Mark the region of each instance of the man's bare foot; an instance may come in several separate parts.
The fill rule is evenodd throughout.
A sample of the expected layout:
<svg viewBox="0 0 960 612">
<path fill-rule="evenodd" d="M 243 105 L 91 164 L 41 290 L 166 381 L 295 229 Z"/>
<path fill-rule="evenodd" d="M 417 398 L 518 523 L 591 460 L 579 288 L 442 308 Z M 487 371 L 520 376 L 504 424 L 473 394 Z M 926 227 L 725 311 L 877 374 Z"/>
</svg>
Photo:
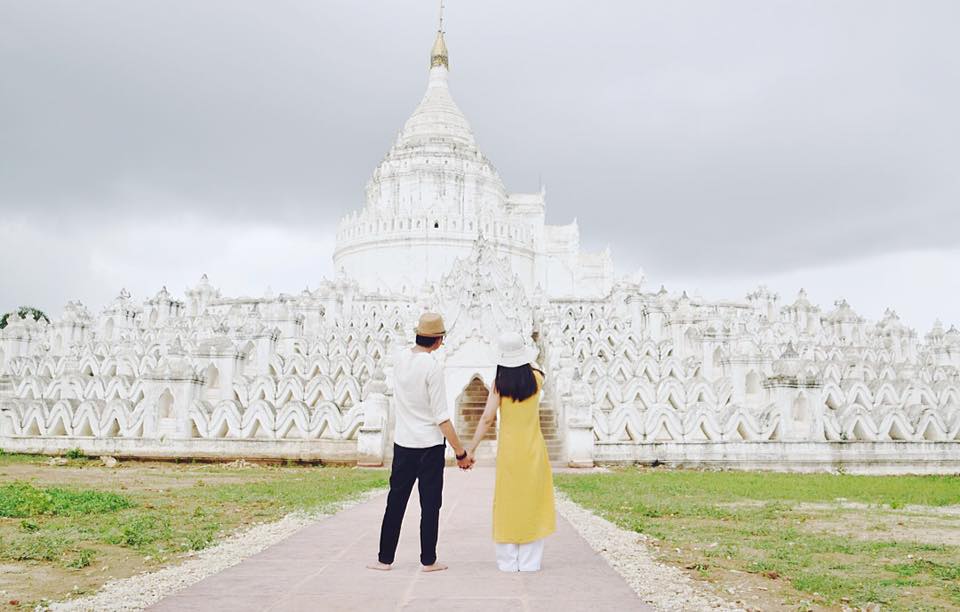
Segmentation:
<svg viewBox="0 0 960 612">
<path fill-rule="evenodd" d="M 448 566 L 435 562 L 434 564 L 430 565 L 423 566 L 422 569 L 423 572 L 431 572 L 442 571 L 448 569 Z"/>
<path fill-rule="evenodd" d="M 392 566 L 390 564 L 386 564 L 379 562 L 369 564 L 366 566 L 368 569 L 382 571 L 387 571 L 391 570 Z"/>
</svg>

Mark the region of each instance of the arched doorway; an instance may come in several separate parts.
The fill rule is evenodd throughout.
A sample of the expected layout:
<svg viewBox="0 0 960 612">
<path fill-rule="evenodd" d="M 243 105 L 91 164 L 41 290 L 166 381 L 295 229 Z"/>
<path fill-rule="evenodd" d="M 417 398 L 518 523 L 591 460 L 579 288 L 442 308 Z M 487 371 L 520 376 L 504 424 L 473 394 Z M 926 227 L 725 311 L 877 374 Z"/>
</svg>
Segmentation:
<svg viewBox="0 0 960 612">
<path fill-rule="evenodd" d="M 761 379 L 758 373 L 754 371 L 750 371 L 747 375 L 745 381 L 745 389 L 746 403 L 753 405 L 760 403 L 762 391 L 762 386 Z"/>
<path fill-rule="evenodd" d="M 165 389 L 159 398 L 158 403 L 158 415 L 160 419 L 172 418 L 175 416 L 174 411 L 174 398 L 169 389 Z"/>
<path fill-rule="evenodd" d="M 457 399 L 455 423 L 458 435 L 465 444 L 471 439 L 475 433 L 484 409 L 488 395 L 488 390 L 479 376 L 473 376 Z M 484 442 L 496 440 L 496 428 L 492 427 L 483 438 Z M 483 444 L 480 448 L 482 454 L 486 455 L 483 449 L 496 448 L 489 444 Z"/>
<path fill-rule="evenodd" d="M 800 423 L 806 422 L 808 419 L 808 402 L 805 395 L 801 394 L 795 400 L 792 407 L 791 415 L 793 420 Z"/>
<path fill-rule="evenodd" d="M 204 391 L 205 398 L 208 402 L 216 404 L 220 398 L 220 374 L 218 368 L 212 363 L 204 370 L 205 386 Z"/>
</svg>

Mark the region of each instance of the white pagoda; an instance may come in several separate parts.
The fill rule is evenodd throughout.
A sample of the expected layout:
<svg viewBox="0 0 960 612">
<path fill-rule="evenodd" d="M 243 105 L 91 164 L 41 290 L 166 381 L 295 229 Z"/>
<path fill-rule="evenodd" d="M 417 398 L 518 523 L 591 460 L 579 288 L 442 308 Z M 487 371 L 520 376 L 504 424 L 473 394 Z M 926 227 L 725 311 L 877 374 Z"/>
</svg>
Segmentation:
<svg viewBox="0 0 960 612">
<path fill-rule="evenodd" d="M 921 338 L 891 311 L 879 322 L 866 321 L 841 299 L 829 311 L 809 302 L 803 290 L 787 305 L 763 286 L 740 301 L 705 301 L 680 292 L 646 291 L 640 279 L 613 279 L 610 254 L 580 251 L 578 226 L 546 226 L 544 193 L 510 194 L 477 145 L 468 123 L 449 94 L 447 48 L 440 30 L 430 56 L 428 90 L 367 185 L 365 206 L 340 222 L 334 259 L 338 275 L 302 292 L 256 298 L 223 296 L 205 276 L 180 299 L 163 289 L 143 302 L 124 291 L 97 315 L 78 302 L 68 303 L 61 318 L 50 323 L 12 316 L 0 335 L 0 449 L 53 454 L 80 447 L 87 454 L 143 457 L 282 458 L 381 465 L 390 456 L 392 420 L 391 363 L 394 350 L 410 342 L 416 318 L 426 308 L 444 314 L 450 334 L 442 352 L 449 396 L 461 434 L 471 435 L 494 373 L 489 346 L 502 330 L 516 330 L 535 341 L 547 378 L 540 422 L 554 461 L 581 467 L 600 462 L 659 462 L 671 465 L 876 472 L 956 473 L 960 468 L 960 331 L 939 324 Z"/>
<path fill-rule="evenodd" d="M 587 253 L 580 250 L 578 225 L 554 226 L 545 225 L 545 190 L 531 194 L 508 193 L 496 169 L 478 148 L 469 123 L 452 98 L 448 86 L 449 60 L 443 32 L 439 30 L 432 50 L 428 86 L 423 99 L 401 130 L 395 143 L 376 169 L 367 185 L 365 207 L 341 220 L 334 257 L 335 268 L 358 281 L 362 289 L 417 292 L 439 281 L 457 259 L 468 255 L 481 234 L 499 254 L 506 257 L 528 292 L 540 290 L 551 296 L 600 297 L 608 293 L 613 283 L 610 253 Z"/>
</svg>

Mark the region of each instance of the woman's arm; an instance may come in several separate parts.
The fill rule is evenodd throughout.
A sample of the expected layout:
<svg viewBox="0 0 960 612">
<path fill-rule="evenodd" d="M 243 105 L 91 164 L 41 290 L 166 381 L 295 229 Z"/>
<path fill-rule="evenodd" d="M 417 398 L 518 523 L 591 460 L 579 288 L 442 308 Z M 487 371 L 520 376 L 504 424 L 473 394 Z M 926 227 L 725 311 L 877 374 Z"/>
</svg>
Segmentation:
<svg viewBox="0 0 960 612">
<path fill-rule="evenodd" d="M 495 424 L 497 410 L 500 403 L 500 397 L 494 386 L 489 392 L 484 411 L 478 423 L 473 439 L 468 447 L 471 455 L 474 455 L 482 439 L 489 429 Z"/>
</svg>

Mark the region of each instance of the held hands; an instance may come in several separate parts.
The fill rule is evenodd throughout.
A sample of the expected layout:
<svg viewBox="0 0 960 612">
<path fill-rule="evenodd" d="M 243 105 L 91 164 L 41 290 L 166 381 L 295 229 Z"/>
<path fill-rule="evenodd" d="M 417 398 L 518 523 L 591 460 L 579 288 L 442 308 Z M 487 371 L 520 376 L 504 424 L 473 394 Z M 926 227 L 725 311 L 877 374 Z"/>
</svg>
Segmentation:
<svg viewBox="0 0 960 612">
<path fill-rule="evenodd" d="M 465 450 L 466 456 L 462 459 L 458 459 L 457 462 L 458 467 L 465 471 L 471 469 L 475 462 L 475 458 L 470 451 Z"/>
</svg>

